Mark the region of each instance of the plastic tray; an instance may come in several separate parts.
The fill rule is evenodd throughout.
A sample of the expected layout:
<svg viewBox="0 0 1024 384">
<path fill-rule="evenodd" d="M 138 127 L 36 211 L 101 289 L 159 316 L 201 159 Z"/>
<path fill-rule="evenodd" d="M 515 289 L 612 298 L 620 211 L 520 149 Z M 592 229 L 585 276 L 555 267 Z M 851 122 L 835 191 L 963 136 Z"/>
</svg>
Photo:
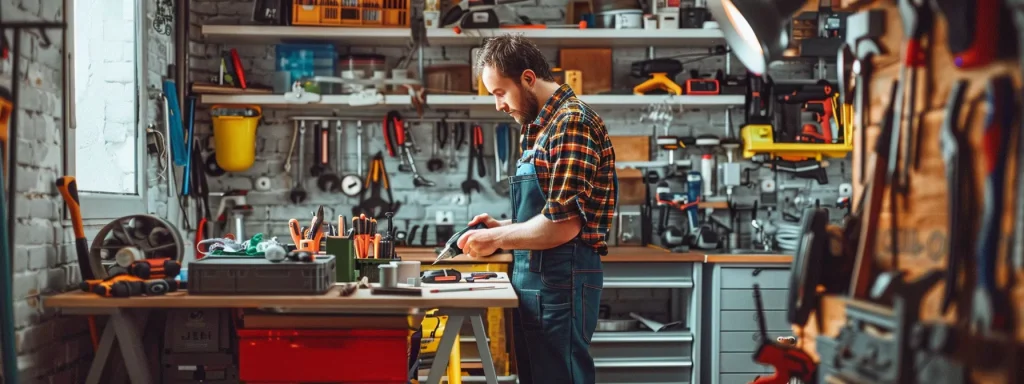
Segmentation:
<svg viewBox="0 0 1024 384">
<path fill-rule="evenodd" d="M 330 290 L 336 282 L 336 264 L 334 255 L 318 255 L 315 261 L 311 262 L 288 261 L 272 262 L 262 258 L 208 257 L 189 263 L 188 284 L 188 294 L 322 294 Z"/>
</svg>

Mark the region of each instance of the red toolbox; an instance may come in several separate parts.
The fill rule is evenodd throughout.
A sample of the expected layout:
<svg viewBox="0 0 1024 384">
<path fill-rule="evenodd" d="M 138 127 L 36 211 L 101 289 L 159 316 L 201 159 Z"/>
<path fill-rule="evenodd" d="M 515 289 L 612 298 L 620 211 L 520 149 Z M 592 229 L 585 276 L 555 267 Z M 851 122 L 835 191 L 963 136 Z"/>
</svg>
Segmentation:
<svg viewBox="0 0 1024 384">
<path fill-rule="evenodd" d="M 307 329 L 291 330 L 267 329 L 238 329 L 237 333 L 239 341 L 239 379 L 246 382 L 313 383 L 319 382 L 342 383 L 408 383 L 408 329 L 347 329 L 335 330 Z"/>
</svg>

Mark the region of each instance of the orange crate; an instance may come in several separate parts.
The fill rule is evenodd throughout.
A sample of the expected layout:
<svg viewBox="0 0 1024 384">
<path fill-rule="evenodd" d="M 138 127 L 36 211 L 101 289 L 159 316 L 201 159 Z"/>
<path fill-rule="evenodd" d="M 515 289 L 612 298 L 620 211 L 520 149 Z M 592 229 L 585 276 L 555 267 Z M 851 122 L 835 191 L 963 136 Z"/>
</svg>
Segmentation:
<svg viewBox="0 0 1024 384">
<path fill-rule="evenodd" d="M 351 27 L 406 27 L 410 26 L 411 0 L 293 0 L 292 25 Z"/>
</svg>

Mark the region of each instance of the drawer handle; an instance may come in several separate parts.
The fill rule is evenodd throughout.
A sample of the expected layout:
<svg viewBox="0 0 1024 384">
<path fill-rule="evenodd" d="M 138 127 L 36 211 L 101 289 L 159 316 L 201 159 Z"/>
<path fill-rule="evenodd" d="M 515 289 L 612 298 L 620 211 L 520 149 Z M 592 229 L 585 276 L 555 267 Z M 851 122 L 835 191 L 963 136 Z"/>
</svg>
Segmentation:
<svg viewBox="0 0 1024 384">
<path fill-rule="evenodd" d="M 756 268 L 751 272 L 752 276 L 757 276 L 764 270 L 787 270 L 790 268 Z"/>
</svg>

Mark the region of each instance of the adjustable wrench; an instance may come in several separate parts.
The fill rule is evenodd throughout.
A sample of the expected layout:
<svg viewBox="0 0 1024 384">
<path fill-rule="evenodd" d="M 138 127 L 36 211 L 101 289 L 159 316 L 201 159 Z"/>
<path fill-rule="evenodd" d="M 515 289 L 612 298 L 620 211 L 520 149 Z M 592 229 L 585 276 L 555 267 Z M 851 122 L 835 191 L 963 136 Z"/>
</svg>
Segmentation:
<svg viewBox="0 0 1024 384">
<path fill-rule="evenodd" d="M 941 305 L 942 313 L 946 312 L 953 301 L 957 290 L 959 267 L 959 258 L 970 253 L 964 249 L 965 243 L 962 236 L 957 235 L 963 220 L 966 216 L 963 207 L 964 190 L 965 180 L 961 180 L 962 172 L 970 170 L 967 160 L 971 156 L 963 156 L 962 151 L 968 151 L 970 145 L 959 123 L 960 114 L 968 82 L 963 79 L 955 83 L 950 93 L 946 106 L 946 117 L 941 127 L 940 138 L 942 156 L 945 164 L 948 190 L 947 195 L 948 204 L 947 247 L 948 252 L 946 269 L 944 294 Z"/>
<path fill-rule="evenodd" d="M 980 229 L 976 238 L 976 267 L 977 279 L 973 297 L 970 324 L 975 332 L 985 335 L 989 335 L 996 331 L 1003 331 L 1013 326 L 1009 318 L 1013 307 L 1007 294 L 999 289 L 996 279 L 997 261 L 999 256 L 1004 194 L 1006 166 L 1009 149 L 1009 140 L 1016 107 L 1015 89 L 1011 77 L 1001 76 L 990 80 L 987 89 L 988 114 L 985 121 L 982 159 L 986 173 L 984 188 L 984 202 Z"/>
</svg>

